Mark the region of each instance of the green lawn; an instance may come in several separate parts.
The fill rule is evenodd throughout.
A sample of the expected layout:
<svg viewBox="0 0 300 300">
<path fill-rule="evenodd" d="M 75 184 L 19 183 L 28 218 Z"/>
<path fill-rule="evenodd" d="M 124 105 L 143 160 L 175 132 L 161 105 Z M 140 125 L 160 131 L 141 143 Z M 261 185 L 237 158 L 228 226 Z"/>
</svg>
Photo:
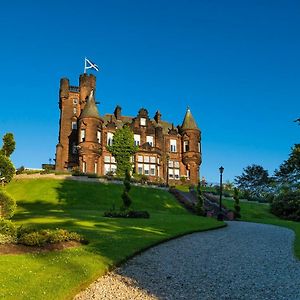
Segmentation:
<svg viewBox="0 0 300 300">
<path fill-rule="evenodd" d="M 251 202 L 240 202 L 241 210 L 242 221 L 246 221 L 260 223 L 271 224 L 289 228 L 290 229 L 294 230 L 296 237 L 294 245 L 294 249 L 295 255 L 300 260 L 300 223 L 298 222 L 289 221 L 280 219 L 274 215 L 269 212 L 269 204 L 263 204 Z M 228 208 L 233 209 L 234 201 L 226 199 L 224 199 L 223 202 Z"/>
<path fill-rule="evenodd" d="M 6 255 L 0 256 L 0 299 L 70 299 L 82 288 L 86 286 L 113 266 L 118 264 L 139 251 L 164 240 L 191 232 L 211 229 L 224 226 L 224 223 L 208 218 L 204 218 L 192 215 L 179 205 L 168 192 L 156 189 L 132 187 L 131 193 L 133 200 L 133 208 L 139 210 L 148 210 L 151 215 L 151 219 L 109 219 L 102 216 L 104 211 L 110 209 L 115 201 L 116 208 L 120 206 L 120 197 L 122 186 L 109 184 L 86 183 L 64 180 L 40 179 L 14 181 L 8 185 L 6 189 L 17 201 L 18 208 L 13 220 L 20 224 L 32 224 L 40 228 L 54 228 L 58 227 L 79 232 L 90 241 L 89 245 L 66 250 L 40 254 Z"/>
</svg>

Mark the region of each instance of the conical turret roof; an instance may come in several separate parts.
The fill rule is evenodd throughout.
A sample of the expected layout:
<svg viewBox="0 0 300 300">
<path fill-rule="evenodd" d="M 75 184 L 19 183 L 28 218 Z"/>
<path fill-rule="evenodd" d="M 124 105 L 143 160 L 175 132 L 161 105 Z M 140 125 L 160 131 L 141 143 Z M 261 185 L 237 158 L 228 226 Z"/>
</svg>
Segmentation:
<svg viewBox="0 0 300 300">
<path fill-rule="evenodd" d="M 99 112 L 95 102 L 93 90 L 92 90 L 90 95 L 89 96 L 85 106 L 81 113 L 80 118 L 92 117 L 99 118 Z"/>
<path fill-rule="evenodd" d="M 199 129 L 192 115 L 189 107 L 188 107 L 182 124 L 181 129 L 184 130 L 191 129 L 195 129 L 199 130 Z"/>
</svg>

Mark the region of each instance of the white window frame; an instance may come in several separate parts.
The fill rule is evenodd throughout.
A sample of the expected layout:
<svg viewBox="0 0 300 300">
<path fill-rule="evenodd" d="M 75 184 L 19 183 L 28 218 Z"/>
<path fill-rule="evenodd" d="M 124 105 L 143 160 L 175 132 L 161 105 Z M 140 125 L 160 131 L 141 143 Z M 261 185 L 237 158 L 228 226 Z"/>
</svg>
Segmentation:
<svg viewBox="0 0 300 300">
<path fill-rule="evenodd" d="M 77 130 L 77 121 L 72 121 L 71 126 L 72 130 Z"/>
<path fill-rule="evenodd" d="M 114 133 L 111 132 L 107 132 L 107 145 L 112 146 L 113 142 Z"/>
<path fill-rule="evenodd" d="M 99 163 L 95 162 L 94 167 L 94 173 L 97 174 L 98 170 L 98 164 Z"/>
<path fill-rule="evenodd" d="M 149 143 L 150 146 L 153 147 L 154 147 L 154 137 L 152 136 L 146 136 L 146 142 Z"/>
<path fill-rule="evenodd" d="M 146 118 L 140 118 L 140 125 L 142 126 L 146 126 Z"/>
<path fill-rule="evenodd" d="M 86 134 L 86 130 L 85 129 L 81 129 L 80 138 L 80 142 L 84 142 L 85 140 Z"/>
<path fill-rule="evenodd" d="M 171 139 L 170 140 L 170 152 L 177 152 L 177 140 Z"/>
<path fill-rule="evenodd" d="M 82 167 L 83 173 L 86 173 L 87 167 L 87 165 L 85 161 L 83 161 L 83 163 Z"/>
<path fill-rule="evenodd" d="M 101 141 L 101 132 L 99 129 L 97 132 L 97 141 L 100 145 Z"/>
<path fill-rule="evenodd" d="M 140 146 L 140 140 L 141 136 L 138 134 L 134 134 L 134 145 L 136 146 Z"/>
<path fill-rule="evenodd" d="M 183 152 L 185 152 L 189 151 L 189 141 L 184 141 L 183 146 Z"/>
</svg>

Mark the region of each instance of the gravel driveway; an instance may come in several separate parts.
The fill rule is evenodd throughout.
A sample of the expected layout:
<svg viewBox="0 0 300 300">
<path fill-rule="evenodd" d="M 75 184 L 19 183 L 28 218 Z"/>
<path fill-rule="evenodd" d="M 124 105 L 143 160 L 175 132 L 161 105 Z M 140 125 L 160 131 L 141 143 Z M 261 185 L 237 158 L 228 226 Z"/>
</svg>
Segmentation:
<svg viewBox="0 0 300 300">
<path fill-rule="evenodd" d="M 148 250 L 142 254 L 135 257 L 119 268 L 94 282 L 90 287 L 75 297 L 76 300 L 89 299 L 209 299 L 269 299 L 277 299 L 300 300 L 300 262 L 295 259 L 292 250 L 294 232 L 285 228 L 269 225 L 240 222 L 228 222 L 228 228 L 188 235 L 162 244 Z"/>
</svg>

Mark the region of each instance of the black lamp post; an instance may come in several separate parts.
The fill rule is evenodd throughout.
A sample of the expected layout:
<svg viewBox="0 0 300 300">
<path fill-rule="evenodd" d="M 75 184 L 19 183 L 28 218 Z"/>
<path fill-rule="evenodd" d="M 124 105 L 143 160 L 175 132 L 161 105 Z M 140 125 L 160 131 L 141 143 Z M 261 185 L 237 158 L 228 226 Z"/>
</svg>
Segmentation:
<svg viewBox="0 0 300 300">
<path fill-rule="evenodd" d="M 223 190 L 222 183 L 222 176 L 224 169 L 222 166 L 219 168 L 220 174 L 220 193 L 219 208 L 218 220 L 222 221 L 224 218 L 223 214 L 222 213 L 222 188 Z"/>
</svg>

